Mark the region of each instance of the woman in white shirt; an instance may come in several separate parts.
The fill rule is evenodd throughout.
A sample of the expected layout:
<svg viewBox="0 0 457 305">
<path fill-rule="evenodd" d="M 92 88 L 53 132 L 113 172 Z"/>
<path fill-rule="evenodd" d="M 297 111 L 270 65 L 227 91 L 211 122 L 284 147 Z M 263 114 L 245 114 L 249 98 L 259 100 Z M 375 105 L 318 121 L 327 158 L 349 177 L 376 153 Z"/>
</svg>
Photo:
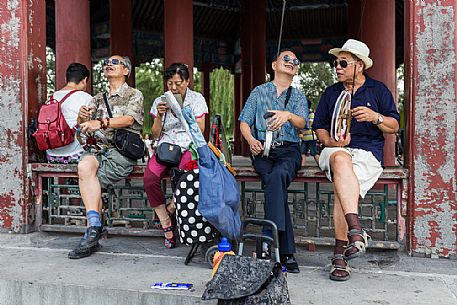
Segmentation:
<svg viewBox="0 0 457 305">
<path fill-rule="evenodd" d="M 165 197 L 161 185 L 161 180 L 170 168 L 157 162 L 156 157 L 152 156 L 145 170 L 144 177 L 144 187 L 151 206 L 154 210 L 160 221 L 165 235 L 165 247 L 173 249 L 176 245 L 176 238 L 174 235 L 174 227 L 170 216 L 174 213 L 175 207 L 167 208 L 165 205 Z M 152 129 L 153 136 L 159 139 L 159 145 L 163 142 L 179 145 L 183 153 L 180 161 L 179 168 L 184 169 L 186 164 L 193 159 L 191 153 L 188 149 L 191 140 L 178 118 L 174 116 L 168 106 L 158 97 L 154 102 L 150 112 L 154 117 L 154 123 Z M 175 94 L 180 94 L 183 102 L 182 107 L 189 106 L 192 110 L 200 129 L 204 132 L 205 124 L 205 116 L 208 112 L 208 108 L 204 98 L 201 94 L 188 88 L 190 76 L 187 66 L 181 63 L 174 63 L 165 70 L 164 77 L 168 90 Z"/>
</svg>

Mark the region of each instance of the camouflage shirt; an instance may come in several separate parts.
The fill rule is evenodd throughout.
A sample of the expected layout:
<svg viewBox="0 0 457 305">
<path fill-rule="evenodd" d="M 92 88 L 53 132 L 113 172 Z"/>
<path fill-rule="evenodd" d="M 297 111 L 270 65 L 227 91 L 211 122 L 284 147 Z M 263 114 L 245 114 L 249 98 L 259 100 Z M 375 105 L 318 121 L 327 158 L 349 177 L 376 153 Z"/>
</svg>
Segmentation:
<svg viewBox="0 0 457 305">
<path fill-rule="evenodd" d="M 144 110 L 143 103 L 143 95 L 139 90 L 129 87 L 127 83 L 125 83 L 110 95 L 109 90 L 106 91 L 108 101 L 113 117 L 130 116 L 134 117 L 134 123 L 129 127 L 124 129 L 140 134 L 143 127 Z M 94 118 L 108 118 L 109 116 L 104 100 L 103 94 L 106 92 L 102 92 L 94 96 L 89 106 L 94 107 L 96 110 Z M 101 130 L 105 135 L 109 141 L 112 141 L 115 129 L 109 128 L 105 130 Z"/>
</svg>

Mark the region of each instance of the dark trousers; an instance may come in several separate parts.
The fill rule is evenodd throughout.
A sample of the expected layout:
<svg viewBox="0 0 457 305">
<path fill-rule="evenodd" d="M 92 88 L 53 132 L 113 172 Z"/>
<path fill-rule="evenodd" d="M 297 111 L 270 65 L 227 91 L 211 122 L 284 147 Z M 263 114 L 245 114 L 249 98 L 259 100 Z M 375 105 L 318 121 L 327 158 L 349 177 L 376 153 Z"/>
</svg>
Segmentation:
<svg viewBox="0 0 457 305">
<path fill-rule="evenodd" d="M 293 229 L 288 204 L 288 196 L 287 189 L 295 177 L 301 165 L 301 156 L 298 143 L 294 144 L 284 145 L 271 150 L 268 158 L 257 156 L 253 158 L 253 165 L 256 171 L 261 177 L 262 186 L 264 190 L 265 203 L 264 207 L 265 215 L 265 219 L 271 220 L 277 225 L 278 229 L 280 248 L 280 254 L 292 254 L 296 252 Z"/>
</svg>

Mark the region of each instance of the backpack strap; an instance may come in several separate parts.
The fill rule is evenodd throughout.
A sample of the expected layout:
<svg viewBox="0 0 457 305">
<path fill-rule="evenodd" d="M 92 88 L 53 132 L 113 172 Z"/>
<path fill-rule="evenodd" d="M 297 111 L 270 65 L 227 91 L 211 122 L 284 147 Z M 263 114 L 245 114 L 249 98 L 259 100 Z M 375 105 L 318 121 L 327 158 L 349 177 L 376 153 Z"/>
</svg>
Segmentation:
<svg viewBox="0 0 457 305">
<path fill-rule="evenodd" d="M 66 100 L 69 97 L 74 93 L 78 91 L 81 91 L 79 90 L 73 90 L 68 93 L 59 101 L 57 102 L 60 103 L 62 105 Z M 52 94 L 50 98 L 51 100 L 55 98 L 53 96 Z"/>
</svg>

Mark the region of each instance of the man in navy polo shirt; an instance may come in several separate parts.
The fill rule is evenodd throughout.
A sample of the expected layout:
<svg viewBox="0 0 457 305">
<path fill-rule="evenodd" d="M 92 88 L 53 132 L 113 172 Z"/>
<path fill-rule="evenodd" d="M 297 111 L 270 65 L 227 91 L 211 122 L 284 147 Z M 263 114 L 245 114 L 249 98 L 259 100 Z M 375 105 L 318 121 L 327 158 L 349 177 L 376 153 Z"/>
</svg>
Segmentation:
<svg viewBox="0 0 457 305">
<path fill-rule="evenodd" d="M 336 57 L 334 64 L 339 82 L 327 88 L 323 94 L 316 110 L 313 126 L 319 140 L 325 147 L 320 155 L 319 164 L 320 168 L 325 171 L 328 179 L 333 182 L 334 192 L 334 205 L 335 245 L 330 274 L 330 279 L 340 281 L 349 279 L 351 270 L 347 261 L 364 253 L 367 245 L 367 235 L 360 225 L 358 219 L 358 199 L 359 195 L 363 198 L 371 187 L 375 184 L 382 172 L 384 139 L 383 133 L 396 133 L 399 127 L 399 115 L 392 94 L 384 84 L 369 77 L 365 72 L 373 63 L 369 56 L 369 49 L 365 43 L 350 38 L 341 48 L 333 48 L 328 52 Z M 339 134 L 339 141 L 335 140 L 330 134 L 332 116 L 336 102 L 342 91 L 353 92 L 352 101 L 352 116 L 350 133 L 345 136 Z"/>
<path fill-rule="evenodd" d="M 299 147 L 299 139 L 297 129 L 301 130 L 305 127 L 308 116 L 308 107 L 305 95 L 291 86 L 294 76 L 298 70 L 299 61 L 294 53 L 289 50 L 282 50 L 272 63 L 272 68 L 274 72 L 274 80 L 259 86 L 253 89 L 239 118 L 240 122 L 240 129 L 243 136 L 249 144 L 255 170 L 260 176 L 264 190 L 265 204 L 265 218 L 274 222 L 278 228 L 281 260 L 288 272 L 295 273 L 299 272 L 298 264 L 293 255 L 296 251 L 294 240 L 294 233 L 289 210 L 287 189 L 301 165 L 301 155 Z M 276 131 L 278 135 L 276 140 L 278 144 L 270 150 L 268 156 L 263 156 L 267 136 L 267 130 Z M 264 116 L 268 111 L 272 116 L 265 120 Z M 271 233 L 264 230 L 265 235 Z"/>
</svg>

